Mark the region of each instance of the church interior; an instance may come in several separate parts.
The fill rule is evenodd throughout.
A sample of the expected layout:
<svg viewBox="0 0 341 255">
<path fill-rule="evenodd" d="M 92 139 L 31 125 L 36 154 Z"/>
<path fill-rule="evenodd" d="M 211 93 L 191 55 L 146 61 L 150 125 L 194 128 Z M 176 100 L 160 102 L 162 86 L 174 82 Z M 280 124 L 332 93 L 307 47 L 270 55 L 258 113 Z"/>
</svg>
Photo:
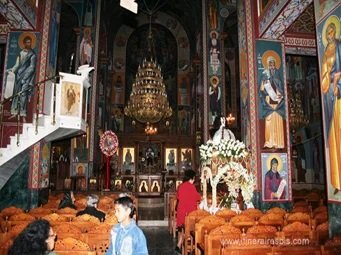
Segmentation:
<svg viewBox="0 0 341 255">
<path fill-rule="evenodd" d="M 177 189 L 184 181 L 185 171 L 196 171 L 195 185 L 202 198 L 197 210 L 186 215 L 182 254 L 301 254 L 340 254 L 341 244 L 341 66 L 341 2 L 336 0 L 52 0 L 4 0 L 0 5 L 0 254 L 6 254 L 15 237 L 33 220 L 43 218 L 48 220 L 58 234 L 55 250 L 57 254 L 105 254 L 108 248 L 110 228 L 117 222 L 112 203 L 122 193 L 128 194 L 135 202 L 137 223 L 146 233 L 150 254 L 173 254 L 178 232 L 176 225 Z M 85 207 L 87 194 L 96 194 L 100 197 L 98 208 L 108 214 L 104 223 L 88 218 L 77 220 L 76 209 L 57 209 L 63 192 L 74 191 L 78 210 Z M 269 242 L 249 244 L 245 240 L 261 240 Z M 230 240 L 243 240 L 239 245 L 231 245 Z"/>
</svg>

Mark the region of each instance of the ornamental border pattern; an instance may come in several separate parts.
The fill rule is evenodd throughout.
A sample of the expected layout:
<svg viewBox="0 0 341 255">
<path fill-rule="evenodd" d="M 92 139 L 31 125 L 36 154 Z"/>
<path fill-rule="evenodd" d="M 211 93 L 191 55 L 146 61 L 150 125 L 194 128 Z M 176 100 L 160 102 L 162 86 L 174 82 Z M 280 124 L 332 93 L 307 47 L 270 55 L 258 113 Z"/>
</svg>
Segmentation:
<svg viewBox="0 0 341 255">
<path fill-rule="evenodd" d="M 292 0 L 282 11 L 276 18 L 268 28 L 263 34 L 262 38 L 269 39 L 278 39 L 284 32 L 297 18 L 306 8 L 308 5 L 312 3 L 312 0 Z"/>
<path fill-rule="evenodd" d="M 251 168 L 258 169 L 257 154 L 257 129 L 256 122 L 257 124 L 256 117 L 255 87 L 254 66 L 254 41 L 252 27 L 253 29 L 252 16 L 253 18 L 252 12 L 251 5 L 250 1 L 246 0 L 245 1 L 246 27 L 247 44 L 249 79 L 249 85 L 250 93 L 249 91 L 250 109 L 250 125 L 251 133 L 250 131 L 251 139 L 251 154 L 252 152 L 251 159 Z M 258 187 L 258 183 L 256 183 L 256 190 Z"/>
</svg>

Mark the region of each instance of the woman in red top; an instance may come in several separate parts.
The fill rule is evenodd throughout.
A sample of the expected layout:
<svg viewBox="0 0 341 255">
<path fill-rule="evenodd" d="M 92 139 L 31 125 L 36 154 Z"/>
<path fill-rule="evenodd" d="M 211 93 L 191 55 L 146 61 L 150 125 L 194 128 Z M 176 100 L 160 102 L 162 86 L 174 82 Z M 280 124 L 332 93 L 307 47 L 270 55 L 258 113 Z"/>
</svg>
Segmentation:
<svg viewBox="0 0 341 255">
<path fill-rule="evenodd" d="M 198 193 L 194 184 L 196 172 L 192 170 L 187 170 L 184 177 L 183 182 L 178 188 L 177 193 L 177 218 L 178 240 L 177 247 L 175 248 L 176 252 L 181 253 L 181 248 L 183 240 L 183 234 L 185 220 L 185 216 L 191 212 L 197 209 L 197 205 L 201 198 L 201 195 Z"/>
</svg>

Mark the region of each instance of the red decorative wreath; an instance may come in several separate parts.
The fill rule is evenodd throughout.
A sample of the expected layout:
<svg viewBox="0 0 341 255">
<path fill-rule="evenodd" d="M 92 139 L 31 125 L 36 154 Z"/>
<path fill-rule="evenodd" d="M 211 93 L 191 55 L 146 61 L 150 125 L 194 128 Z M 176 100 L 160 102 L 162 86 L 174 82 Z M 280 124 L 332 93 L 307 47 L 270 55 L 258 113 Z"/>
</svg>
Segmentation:
<svg viewBox="0 0 341 255">
<path fill-rule="evenodd" d="M 110 131 L 105 131 L 101 136 L 99 146 L 100 144 L 100 148 L 103 154 L 109 157 L 113 156 L 116 152 L 118 148 L 119 145 L 117 135 L 113 132 L 109 130 Z"/>
</svg>

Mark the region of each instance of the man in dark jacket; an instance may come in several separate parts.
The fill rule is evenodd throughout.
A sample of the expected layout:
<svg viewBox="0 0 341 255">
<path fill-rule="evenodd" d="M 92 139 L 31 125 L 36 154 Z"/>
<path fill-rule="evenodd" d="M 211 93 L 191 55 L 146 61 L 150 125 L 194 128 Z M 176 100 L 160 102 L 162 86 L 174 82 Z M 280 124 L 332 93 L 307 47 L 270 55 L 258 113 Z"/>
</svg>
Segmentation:
<svg viewBox="0 0 341 255">
<path fill-rule="evenodd" d="M 105 213 L 101 211 L 97 210 L 97 207 L 99 199 L 98 195 L 92 194 L 91 195 L 87 197 L 87 206 L 84 210 L 80 211 L 75 215 L 78 216 L 85 214 L 88 214 L 97 217 L 102 223 L 105 219 Z"/>
</svg>

